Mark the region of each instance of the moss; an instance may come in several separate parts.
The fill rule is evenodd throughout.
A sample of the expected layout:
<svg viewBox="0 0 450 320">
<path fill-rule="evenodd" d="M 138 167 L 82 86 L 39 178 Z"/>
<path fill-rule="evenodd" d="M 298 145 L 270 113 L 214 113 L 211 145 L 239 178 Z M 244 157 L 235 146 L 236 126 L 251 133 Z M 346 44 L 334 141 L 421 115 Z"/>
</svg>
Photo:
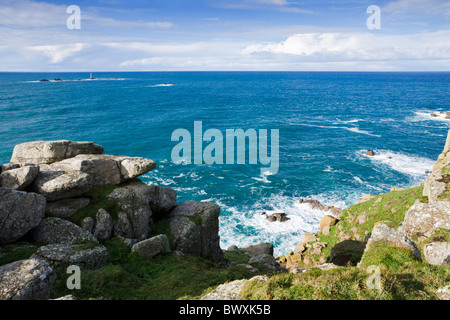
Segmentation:
<svg viewBox="0 0 450 320">
<path fill-rule="evenodd" d="M 94 219 L 96 218 L 96 215 L 99 209 L 103 209 L 107 211 L 115 221 L 118 217 L 115 201 L 110 200 L 106 197 L 118 187 L 111 185 L 106 186 L 100 187 L 93 190 L 85 195 L 90 198 L 90 204 L 87 206 L 81 209 L 71 217 L 68 219 L 76 224 L 80 225 L 85 218 L 90 217 Z"/>
<path fill-rule="evenodd" d="M 421 244 L 422 247 L 427 244 L 435 242 L 450 242 L 450 230 L 441 228 L 438 228 L 434 230 L 433 234 L 424 241 Z"/>
<path fill-rule="evenodd" d="M 8 264 L 17 261 L 30 258 L 37 250 L 37 246 L 27 245 L 20 245 L 14 244 L 16 245 L 8 245 L 0 248 L 0 266 Z"/>
</svg>

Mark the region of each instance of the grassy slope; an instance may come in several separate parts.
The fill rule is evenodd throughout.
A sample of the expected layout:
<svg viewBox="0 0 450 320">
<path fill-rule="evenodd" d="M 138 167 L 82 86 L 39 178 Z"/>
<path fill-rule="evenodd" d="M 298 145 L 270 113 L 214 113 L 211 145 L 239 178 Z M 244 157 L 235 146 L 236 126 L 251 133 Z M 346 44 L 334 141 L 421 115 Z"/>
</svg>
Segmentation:
<svg viewBox="0 0 450 320">
<path fill-rule="evenodd" d="M 426 299 L 436 299 L 436 290 L 450 283 L 450 268 L 430 265 L 419 260 L 407 250 L 390 247 L 381 242 L 374 244 L 364 256 L 359 267 L 350 266 L 324 271 L 317 269 L 301 274 L 284 274 L 272 276 L 267 282 L 255 281 L 249 282 L 243 293 L 243 299 L 272 299 L 287 300 L 304 299 L 308 300 L 323 299 L 384 299 L 388 300 L 411 299 L 417 300 Z M 338 234 L 342 232 L 354 239 L 362 240 L 372 229 L 376 222 L 382 221 L 393 228 L 397 228 L 404 218 L 405 212 L 416 200 L 427 201 L 422 195 L 423 187 L 415 187 L 407 190 L 393 191 L 379 195 L 365 202 L 354 205 L 343 211 L 340 222 L 331 228 L 328 235 L 317 235 L 320 242 L 327 242 L 327 246 L 322 252 L 322 256 L 328 258 L 331 248 L 340 241 Z M 379 266 L 381 271 L 382 291 L 369 288 L 368 283 L 372 274 L 366 268 L 372 265 Z M 435 237 L 449 239 L 448 231 L 437 230 Z M 366 222 L 359 224 L 355 223 L 362 214 L 366 217 Z M 318 261 L 320 256 L 311 256 L 311 259 Z"/>
</svg>

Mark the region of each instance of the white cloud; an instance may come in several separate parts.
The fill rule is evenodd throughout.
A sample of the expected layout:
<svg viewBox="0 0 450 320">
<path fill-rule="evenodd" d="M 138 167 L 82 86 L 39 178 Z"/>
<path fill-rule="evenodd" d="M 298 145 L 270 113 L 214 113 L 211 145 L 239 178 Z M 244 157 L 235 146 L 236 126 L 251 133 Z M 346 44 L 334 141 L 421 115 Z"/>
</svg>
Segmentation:
<svg viewBox="0 0 450 320">
<path fill-rule="evenodd" d="M 291 36 L 286 40 L 278 43 L 249 45 L 242 53 L 256 56 L 261 55 L 265 58 L 280 55 L 288 55 L 287 59 L 295 59 L 298 61 L 361 61 L 394 60 L 435 59 L 450 59 L 450 44 L 447 39 L 450 39 L 450 30 L 428 33 L 409 35 L 389 35 L 369 33 L 318 33 L 298 34 Z"/>
<path fill-rule="evenodd" d="M 89 45 L 81 43 L 75 43 L 77 44 L 60 45 L 56 45 L 34 46 L 29 48 L 30 50 L 39 52 L 43 54 L 50 59 L 50 63 L 55 64 L 63 62 L 65 59 L 78 53 L 89 46 Z"/>
</svg>

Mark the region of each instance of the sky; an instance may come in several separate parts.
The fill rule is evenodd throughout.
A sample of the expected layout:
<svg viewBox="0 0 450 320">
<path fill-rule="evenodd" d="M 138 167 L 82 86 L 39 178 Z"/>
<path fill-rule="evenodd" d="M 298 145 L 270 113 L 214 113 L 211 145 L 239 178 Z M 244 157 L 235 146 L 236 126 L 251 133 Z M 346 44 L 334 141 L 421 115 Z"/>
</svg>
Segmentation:
<svg viewBox="0 0 450 320">
<path fill-rule="evenodd" d="M 70 0 L 66 1 L 0 0 L 0 72 L 47 72 L 146 71 L 450 71 L 450 1 L 438 0 L 353 0 L 349 1 L 329 0 L 324 1 L 306 0 L 126 0 Z M 80 9 L 79 17 L 67 9 L 72 4 Z M 367 10 L 373 4 L 379 8 L 379 18 L 372 15 L 376 12 Z M 368 22 L 379 22 L 379 29 L 368 28 Z"/>
</svg>

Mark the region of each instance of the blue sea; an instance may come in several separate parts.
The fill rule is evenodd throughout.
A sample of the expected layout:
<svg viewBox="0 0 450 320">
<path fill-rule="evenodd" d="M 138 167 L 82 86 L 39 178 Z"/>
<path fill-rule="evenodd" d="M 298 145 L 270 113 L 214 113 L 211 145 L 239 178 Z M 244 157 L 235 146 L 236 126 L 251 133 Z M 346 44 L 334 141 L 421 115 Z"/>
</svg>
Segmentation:
<svg viewBox="0 0 450 320">
<path fill-rule="evenodd" d="M 271 242 L 275 247 L 275 255 L 285 254 L 293 249 L 306 232 L 316 232 L 324 213 L 299 202 L 300 198 L 315 199 L 325 204 L 343 208 L 355 203 L 365 194 L 376 194 L 389 191 L 391 187 L 410 187 L 423 181 L 443 148 L 450 123 L 444 116 L 431 117 L 429 113 L 450 111 L 450 73 L 254 72 L 151 72 L 147 73 L 94 73 L 95 80 L 89 80 L 89 73 L 0 73 L 0 163 L 8 163 L 15 145 L 26 141 L 65 139 L 76 141 L 92 141 L 103 146 L 107 154 L 147 157 L 156 161 L 158 168 L 141 177 L 144 182 L 176 189 L 179 202 L 190 200 L 215 202 L 221 207 L 220 226 L 221 247 L 225 249 L 232 245 L 243 246 L 260 242 Z M 194 121 L 202 121 L 203 130 L 217 129 L 224 133 L 228 129 L 279 129 L 279 172 L 270 175 L 261 164 L 203 165 L 172 163 L 171 152 L 176 143 L 170 140 L 175 129 L 187 129 L 193 136 Z M 286 222 L 269 222 L 261 214 L 262 210 L 268 213 L 285 212 L 291 219 Z M 62 78 L 61 82 L 38 82 L 42 79 Z M 368 149 L 375 151 L 375 157 L 365 156 Z"/>
</svg>

